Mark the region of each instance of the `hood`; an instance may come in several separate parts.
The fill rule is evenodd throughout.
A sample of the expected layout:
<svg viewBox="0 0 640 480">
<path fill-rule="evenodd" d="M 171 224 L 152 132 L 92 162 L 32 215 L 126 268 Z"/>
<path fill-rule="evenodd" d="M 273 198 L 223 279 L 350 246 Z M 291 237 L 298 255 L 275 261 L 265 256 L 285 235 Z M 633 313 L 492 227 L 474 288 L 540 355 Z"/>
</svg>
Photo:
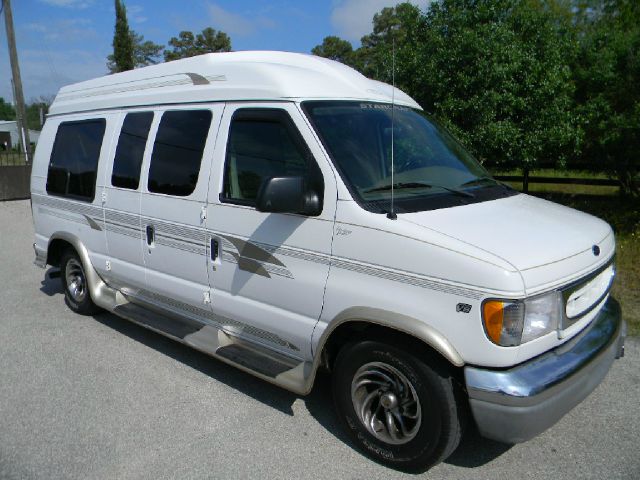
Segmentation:
<svg viewBox="0 0 640 480">
<path fill-rule="evenodd" d="M 429 229 L 458 240 L 490 253 L 508 262 L 521 272 L 530 269 L 559 262 L 591 250 L 593 246 L 603 242 L 611 233 L 611 228 L 607 223 L 591 215 L 554 203 L 524 194 L 520 194 L 506 198 L 463 206 L 430 211 L 402 214 L 398 219 Z M 602 251 L 598 257 L 589 253 L 592 265 L 611 255 L 610 251 Z M 607 242 L 607 250 L 611 248 Z"/>
</svg>

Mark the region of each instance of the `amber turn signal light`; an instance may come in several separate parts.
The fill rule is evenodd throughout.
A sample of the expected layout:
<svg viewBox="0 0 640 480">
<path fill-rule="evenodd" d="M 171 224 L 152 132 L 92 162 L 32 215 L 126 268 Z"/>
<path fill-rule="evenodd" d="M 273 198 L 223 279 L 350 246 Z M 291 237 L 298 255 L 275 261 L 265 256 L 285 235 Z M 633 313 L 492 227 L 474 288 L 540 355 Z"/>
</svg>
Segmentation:
<svg viewBox="0 0 640 480">
<path fill-rule="evenodd" d="M 485 330 L 489 338 L 496 344 L 500 345 L 500 341 L 503 329 L 504 315 L 504 302 L 497 300 L 491 300 L 485 302 L 483 306 L 483 318 Z"/>
</svg>

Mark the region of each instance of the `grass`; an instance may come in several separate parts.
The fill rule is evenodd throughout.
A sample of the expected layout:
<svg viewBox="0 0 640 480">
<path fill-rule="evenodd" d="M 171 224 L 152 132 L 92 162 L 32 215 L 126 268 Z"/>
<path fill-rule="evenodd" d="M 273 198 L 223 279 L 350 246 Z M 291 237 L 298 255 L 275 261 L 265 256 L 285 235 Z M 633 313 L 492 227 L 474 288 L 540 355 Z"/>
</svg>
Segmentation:
<svg viewBox="0 0 640 480">
<path fill-rule="evenodd" d="M 618 187 L 587 186 L 577 185 L 529 184 L 530 194 L 592 214 L 608 222 L 613 228 L 616 235 L 616 258 L 617 274 L 612 293 L 621 304 L 623 316 L 629 327 L 629 335 L 640 335 L 640 199 L 625 198 L 618 195 Z M 544 170 L 532 173 L 536 175 L 581 177 L 575 172 L 566 173 Z M 585 178 L 607 178 L 591 174 L 584 173 Z M 523 184 L 511 183 L 516 188 L 521 189 Z M 517 172 L 498 172 L 502 174 L 520 174 Z"/>
</svg>

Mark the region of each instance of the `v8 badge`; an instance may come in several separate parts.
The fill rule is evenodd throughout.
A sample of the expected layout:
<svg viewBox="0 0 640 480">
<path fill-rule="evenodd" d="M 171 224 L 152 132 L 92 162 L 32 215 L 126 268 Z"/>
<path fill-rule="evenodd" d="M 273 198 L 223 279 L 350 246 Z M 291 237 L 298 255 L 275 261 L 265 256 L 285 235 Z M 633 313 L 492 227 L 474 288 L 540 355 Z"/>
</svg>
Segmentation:
<svg viewBox="0 0 640 480">
<path fill-rule="evenodd" d="M 472 307 L 470 304 L 462 303 L 458 303 L 456 306 L 456 312 L 468 313 L 470 312 Z"/>
</svg>

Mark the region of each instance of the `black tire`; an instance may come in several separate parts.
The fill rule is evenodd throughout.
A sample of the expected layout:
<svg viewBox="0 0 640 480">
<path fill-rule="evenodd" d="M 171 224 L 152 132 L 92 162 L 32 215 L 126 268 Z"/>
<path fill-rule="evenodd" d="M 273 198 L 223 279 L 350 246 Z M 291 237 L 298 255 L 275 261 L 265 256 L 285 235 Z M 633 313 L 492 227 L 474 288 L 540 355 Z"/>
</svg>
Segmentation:
<svg viewBox="0 0 640 480">
<path fill-rule="evenodd" d="M 95 305 L 91 297 L 87 282 L 84 265 L 75 251 L 70 248 L 63 253 L 60 264 L 62 287 L 64 291 L 66 305 L 77 314 L 90 316 L 98 313 L 102 310 Z"/>
<path fill-rule="evenodd" d="M 456 382 L 443 362 L 433 361 L 428 365 L 413 355 L 393 346 L 375 341 L 364 341 L 347 345 L 340 351 L 335 363 L 332 377 L 334 400 L 340 421 L 356 445 L 365 453 L 378 462 L 396 469 L 411 472 L 423 472 L 447 458 L 458 446 L 462 433 L 463 408 L 458 405 L 460 393 Z M 378 381 L 381 372 L 388 376 L 401 374 L 395 378 L 398 382 Z M 399 387 L 400 394 L 395 395 L 393 385 L 404 385 L 404 380 L 409 382 L 409 388 Z M 355 403 L 360 406 L 359 410 L 372 413 L 363 420 L 356 410 Z M 389 418 L 386 414 L 391 414 L 392 427 L 384 426 Z M 397 416 L 402 417 L 402 430 Z M 365 421 L 371 425 L 371 431 L 365 425 Z M 352 385 L 356 385 L 354 392 L 352 399 Z M 409 401 L 416 396 L 418 401 Z M 371 405 L 367 409 L 361 405 Z M 386 422 L 379 422 L 380 417 Z M 367 398 L 375 398 L 367 402 Z"/>
</svg>

